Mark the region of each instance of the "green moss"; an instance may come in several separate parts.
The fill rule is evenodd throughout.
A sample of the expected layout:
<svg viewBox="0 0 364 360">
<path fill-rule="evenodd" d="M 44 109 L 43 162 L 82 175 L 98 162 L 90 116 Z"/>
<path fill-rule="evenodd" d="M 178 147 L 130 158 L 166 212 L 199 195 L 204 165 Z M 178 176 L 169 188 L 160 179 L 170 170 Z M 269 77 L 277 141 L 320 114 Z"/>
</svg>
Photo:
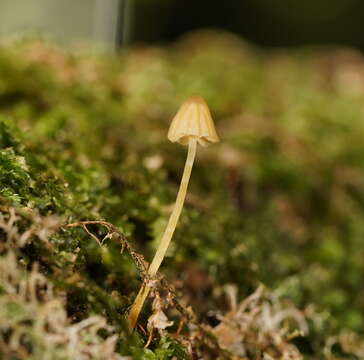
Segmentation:
<svg viewBox="0 0 364 360">
<path fill-rule="evenodd" d="M 246 296 L 262 282 L 278 291 L 306 312 L 310 330 L 300 343 L 300 352 L 312 358 L 320 358 L 326 340 L 348 329 L 359 332 L 364 315 L 362 274 L 363 270 L 364 196 L 364 157 L 362 109 L 364 94 L 362 87 L 350 74 L 360 75 L 364 66 L 362 59 L 354 54 L 343 64 L 340 51 L 327 54 L 302 50 L 289 53 L 258 53 L 230 35 L 197 33 L 166 49 L 132 49 L 128 54 L 112 56 L 73 55 L 41 42 L 20 42 L 4 46 L 0 53 L 0 197 L 2 206 L 30 210 L 42 219 L 55 215 L 63 223 L 104 219 L 118 227 L 140 253 L 151 259 L 168 216 L 168 207 L 173 203 L 185 156 L 185 148 L 167 143 L 166 134 L 169 120 L 185 97 L 194 94 L 203 95 L 210 105 L 223 141 L 208 149 L 199 149 L 186 204 L 169 253 L 161 271 L 180 288 L 182 298 L 193 305 L 202 321 L 210 318 L 211 312 L 227 310 L 220 288 L 227 283 L 237 283 L 241 296 Z M 175 329 L 155 337 L 150 348 L 144 350 L 143 335 L 128 336 L 123 319 L 140 285 L 140 276 L 131 259 L 112 239 L 106 239 L 102 247 L 80 228 L 62 228 L 48 236 L 46 244 L 38 236 L 16 250 L 17 258 L 30 267 L 39 262 L 40 270 L 56 288 L 66 292 L 68 318 L 80 321 L 94 314 L 102 315 L 118 334 L 117 352 L 143 359 L 184 358 L 186 351 L 171 335 Z M 19 229 L 28 229 L 36 219 L 23 214 L 17 225 Z M 89 226 L 90 231 L 101 240 L 108 233 L 103 227 Z M 189 281 L 192 262 L 201 279 L 195 283 Z M 196 351 L 215 358 L 204 346 L 196 345 Z M 1 242 L 9 241 L 1 231 Z M 147 306 L 143 319 L 151 312 Z"/>
</svg>

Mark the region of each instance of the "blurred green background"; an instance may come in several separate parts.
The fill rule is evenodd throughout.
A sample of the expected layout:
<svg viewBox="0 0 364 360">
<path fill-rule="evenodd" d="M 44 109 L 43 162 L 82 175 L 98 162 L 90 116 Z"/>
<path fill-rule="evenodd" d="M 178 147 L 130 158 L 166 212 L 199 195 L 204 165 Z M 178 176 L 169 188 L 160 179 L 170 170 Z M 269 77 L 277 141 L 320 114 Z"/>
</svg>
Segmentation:
<svg viewBox="0 0 364 360">
<path fill-rule="evenodd" d="M 105 1 L 97 0 L 81 0 L 77 1 L 67 0 L 60 1 L 54 0 L 34 0 L 24 1 L 0 0 L 0 36 L 5 39 L 14 34 L 22 35 L 38 35 L 50 37 L 51 39 L 63 44 L 70 43 L 93 43 L 97 46 L 110 50 L 115 48 L 116 44 L 123 41 L 122 35 L 119 31 L 119 27 L 127 25 L 127 20 L 123 18 L 123 14 L 126 14 L 126 2 L 122 0 L 109 0 Z"/>
</svg>

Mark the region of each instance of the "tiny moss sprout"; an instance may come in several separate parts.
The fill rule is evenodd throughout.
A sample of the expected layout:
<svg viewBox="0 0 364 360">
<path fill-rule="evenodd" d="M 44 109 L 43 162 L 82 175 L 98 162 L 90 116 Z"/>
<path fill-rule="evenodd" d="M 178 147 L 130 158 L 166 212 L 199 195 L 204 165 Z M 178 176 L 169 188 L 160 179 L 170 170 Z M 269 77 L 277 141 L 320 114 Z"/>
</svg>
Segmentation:
<svg viewBox="0 0 364 360">
<path fill-rule="evenodd" d="M 161 239 L 155 255 L 148 269 L 148 274 L 151 278 L 155 276 L 163 260 L 175 230 L 182 210 L 194 161 L 196 153 L 197 143 L 205 147 L 210 143 L 215 143 L 219 141 L 209 109 L 205 101 L 201 97 L 195 96 L 188 99 L 184 102 L 172 121 L 168 134 L 168 139 L 172 142 L 177 142 L 183 145 L 188 145 L 188 152 L 183 174 L 175 204 L 166 228 Z M 145 301 L 150 291 L 150 287 L 144 284 L 141 288 L 137 296 L 129 314 L 128 322 L 130 330 L 134 329 L 137 319 Z"/>
</svg>

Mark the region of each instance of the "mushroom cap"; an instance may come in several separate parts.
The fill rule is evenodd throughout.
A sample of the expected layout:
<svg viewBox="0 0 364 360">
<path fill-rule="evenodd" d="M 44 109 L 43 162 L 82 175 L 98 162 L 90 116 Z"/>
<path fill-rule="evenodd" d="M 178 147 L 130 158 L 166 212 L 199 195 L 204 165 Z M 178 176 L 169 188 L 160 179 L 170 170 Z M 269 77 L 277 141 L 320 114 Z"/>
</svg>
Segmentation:
<svg viewBox="0 0 364 360">
<path fill-rule="evenodd" d="M 168 132 L 168 139 L 172 142 L 178 142 L 183 145 L 188 145 L 190 136 L 196 137 L 199 144 L 205 146 L 211 143 L 220 142 L 214 125 L 209 108 L 203 98 L 199 96 L 194 96 L 187 99 L 182 105 L 173 119 Z"/>
</svg>

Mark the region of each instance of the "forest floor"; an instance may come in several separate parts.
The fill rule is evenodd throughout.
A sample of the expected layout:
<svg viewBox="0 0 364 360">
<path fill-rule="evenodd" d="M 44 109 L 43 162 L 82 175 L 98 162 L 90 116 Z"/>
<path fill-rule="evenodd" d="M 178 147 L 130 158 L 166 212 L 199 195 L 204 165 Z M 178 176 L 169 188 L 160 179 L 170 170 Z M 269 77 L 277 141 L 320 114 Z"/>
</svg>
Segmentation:
<svg viewBox="0 0 364 360">
<path fill-rule="evenodd" d="M 5 359 L 124 359 L 364 359 L 364 282 L 364 58 L 352 49 L 304 48 L 297 50 L 259 50 L 228 33 L 200 30 L 167 47 L 137 47 L 118 55 L 98 54 L 89 50 L 65 50 L 41 40 L 19 40 L 3 44 L 0 49 L 0 358 Z M 184 209 L 170 248 L 156 279 L 149 278 L 146 271 L 156 249 L 174 202 L 186 155 L 186 147 L 168 142 L 167 133 L 170 121 L 183 101 L 191 95 L 202 95 L 210 107 L 221 142 L 198 150 Z M 128 331 L 126 317 L 142 283 L 152 286 L 152 291 L 133 334 Z"/>
</svg>

